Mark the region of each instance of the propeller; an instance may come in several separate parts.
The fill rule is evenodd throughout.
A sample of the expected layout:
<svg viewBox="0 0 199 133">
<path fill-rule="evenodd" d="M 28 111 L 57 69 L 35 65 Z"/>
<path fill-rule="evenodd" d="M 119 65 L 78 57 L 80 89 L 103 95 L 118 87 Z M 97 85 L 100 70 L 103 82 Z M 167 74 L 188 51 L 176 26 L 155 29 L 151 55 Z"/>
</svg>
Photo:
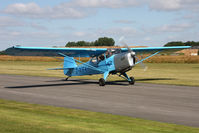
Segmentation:
<svg viewBox="0 0 199 133">
<path fill-rule="evenodd" d="M 142 61 L 140 64 L 141 66 L 144 70 L 145 72 L 148 68 L 148 66 L 146 66 Z M 140 60 L 136 55 L 135 57 L 139 63 Z"/>
<path fill-rule="evenodd" d="M 119 43 L 121 43 L 126 49 L 127 47 L 128 52 L 132 54 L 130 55 L 133 57 L 135 57 L 135 52 L 133 52 L 133 51 L 127 44 L 124 40 L 125 39 L 123 35 L 122 37 L 119 38 Z"/>
<path fill-rule="evenodd" d="M 123 36 L 119 38 L 119 43 L 121 43 L 126 49 L 127 47 L 128 52 L 131 53 L 131 56 L 137 59 L 138 62 L 141 60 L 136 56 L 134 51 L 130 48 L 124 40 L 126 38 Z M 144 70 L 145 72 L 148 68 L 142 61 L 140 64 L 141 66 Z"/>
</svg>

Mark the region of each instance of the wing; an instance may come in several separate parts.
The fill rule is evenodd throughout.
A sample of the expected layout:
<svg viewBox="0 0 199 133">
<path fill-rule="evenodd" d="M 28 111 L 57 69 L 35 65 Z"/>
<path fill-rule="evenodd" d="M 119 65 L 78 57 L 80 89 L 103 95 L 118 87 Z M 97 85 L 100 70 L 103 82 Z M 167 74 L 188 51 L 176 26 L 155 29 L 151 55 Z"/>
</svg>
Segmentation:
<svg viewBox="0 0 199 133">
<path fill-rule="evenodd" d="M 20 56 L 60 56 L 59 53 L 61 53 L 71 57 L 92 57 L 97 56 L 106 52 L 108 50 L 105 48 L 59 48 L 41 47 L 27 47 L 16 46 L 9 48 L 5 51 L 7 53 L 5 54 Z"/>
<path fill-rule="evenodd" d="M 131 50 L 137 53 L 146 53 L 151 52 L 162 51 L 177 50 L 191 48 L 191 46 L 176 46 L 172 47 L 148 47 L 134 48 L 130 48 Z M 128 51 L 128 49 L 126 48 L 122 48 L 121 51 L 124 52 Z"/>
<path fill-rule="evenodd" d="M 100 55 L 106 52 L 107 50 L 107 48 L 59 48 L 41 47 L 27 47 L 15 46 L 10 48 L 9 48 L 5 51 L 7 55 L 25 56 L 60 56 L 59 53 L 61 53 L 71 57 L 92 57 Z M 159 51 L 177 50 L 182 49 L 190 48 L 190 46 L 177 46 L 173 47 L 149 47 L 135 48 L 131 48 L 131 50 L 137 53 L 145 53 Z M 121 48 L 121 52 L 126 52 L 129 50 L 126 48 Z"/>
</svg>

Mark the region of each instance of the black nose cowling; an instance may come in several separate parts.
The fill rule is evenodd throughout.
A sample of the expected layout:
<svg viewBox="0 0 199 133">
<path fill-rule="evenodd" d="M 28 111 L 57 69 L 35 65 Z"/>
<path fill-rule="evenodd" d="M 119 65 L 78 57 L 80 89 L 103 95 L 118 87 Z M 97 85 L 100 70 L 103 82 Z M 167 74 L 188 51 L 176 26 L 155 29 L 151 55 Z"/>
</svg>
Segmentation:
<svg viewBox="0 0 199 133">
<path fill-rule="evenodd" d="M 120 73 L 125 72 L 129 70 L 132 69 L 132 68 L 135 64 L 135 56 L 134 52 L 130 52 L 126 53 L 123 53 L 115 55 L 114 59 L 115 71 L 118 72 L 122 72 Z"/>
</svg>

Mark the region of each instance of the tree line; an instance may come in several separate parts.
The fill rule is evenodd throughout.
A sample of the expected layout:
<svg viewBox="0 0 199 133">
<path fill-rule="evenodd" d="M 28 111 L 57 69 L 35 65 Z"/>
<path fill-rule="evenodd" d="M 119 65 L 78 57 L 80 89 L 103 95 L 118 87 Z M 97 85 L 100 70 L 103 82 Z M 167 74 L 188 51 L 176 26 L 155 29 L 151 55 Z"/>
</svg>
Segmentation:
<svg viewBox="0 0 199 133">
<path fill-rule="evenodd" d="M 171 46 L 199 46 L 199 42 L 191 41 L 184 42 L 180 41 L 171 41 L 173 42 L 169 42 L 163 46 L 166 46 L 164 47 Z"/>
<path fill-rule="evenodd" d="M 5 51 L 0 51 L 0 55 L 5 55 Z"/>
<path fill-rule="evenodd" d="M 100 38 L 99 38 L 96 40 L 92 42 L 81 41 L 73 42 L 69 42 L 64 46 L 68 47 L 72 47 L 87 46 L 114 46 L 115 42 L 114 39 L 106 37 L 102 37 Z"/>
<path fill-rule="evenodd" d="M 96 41 L 90 42 L 85 41 L 69 42 L 64 46 L 68 47 L 72 47 L 87 46 L 114 46 L 115 44 L 115 42 L 113 38 L 103 37 L 99 38 Z M 191 41 L 184 42 L 180 41 L 171 41 L 173 42 L 169 42 L 164 45 L 165 47 L 170 46 L 199 46 L 199 42 Z"/>
</svg>

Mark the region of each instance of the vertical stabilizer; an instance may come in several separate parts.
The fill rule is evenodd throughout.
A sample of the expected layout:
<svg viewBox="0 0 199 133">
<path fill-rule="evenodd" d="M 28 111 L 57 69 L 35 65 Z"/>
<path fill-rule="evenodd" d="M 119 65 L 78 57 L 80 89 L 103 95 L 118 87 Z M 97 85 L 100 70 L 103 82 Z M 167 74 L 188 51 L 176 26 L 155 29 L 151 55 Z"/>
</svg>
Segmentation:
<svg viewBox="0 0 199 133">
<path fill-rule="evenodd" d="M 77 65 L 73 57 L 67 57 L 69 56 L 65 57 L 64 58 L 64 65 L 63 63 L 64 73 L 66 75 L 71 76 L 71 74 L 74 68 L 78 66 Z"/>
</svg>

